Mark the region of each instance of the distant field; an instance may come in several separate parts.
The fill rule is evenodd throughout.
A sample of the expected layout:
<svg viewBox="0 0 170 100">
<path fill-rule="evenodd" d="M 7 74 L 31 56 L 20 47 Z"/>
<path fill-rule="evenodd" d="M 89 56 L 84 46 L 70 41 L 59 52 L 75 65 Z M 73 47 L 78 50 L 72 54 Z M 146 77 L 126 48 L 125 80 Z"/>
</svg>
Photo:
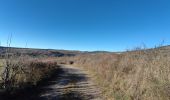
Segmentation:
<svg viewBox="0 0 170 100">
<path fill-rule="evenodd" d="M 57 57 L 70 56 L 74 56 L 82 52 L 78 51 L 74 51 L 64 50 L 59 50 L 45 49 L 41 49 L 25 48 L 17 48 L 11 47 L 9 48 L 8 48 L 10 52 L 8 52 L 9 56 L 10 54 L 14 54 L 16 56 L 25 55 L 23 56 L 38 57 Z M 6 51 L 7 47 L 1 47 L 0 45 L 0 57 L 3 58 L 5 53 L 6 53 Z"/>
</svg>

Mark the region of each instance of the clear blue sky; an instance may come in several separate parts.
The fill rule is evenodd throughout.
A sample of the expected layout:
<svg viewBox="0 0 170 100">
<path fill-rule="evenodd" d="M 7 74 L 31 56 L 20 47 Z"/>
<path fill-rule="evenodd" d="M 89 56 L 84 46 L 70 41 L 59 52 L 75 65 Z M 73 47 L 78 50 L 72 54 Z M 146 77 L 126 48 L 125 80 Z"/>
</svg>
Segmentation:
<svg viewBox="0 0 170 100">
<path fill-rule="evenodd" d="M 0 0 L 0 40 L 2 45 L 6 45 L 7 38 L 9 34 L 13 34 L 12 42 L 12 46 L 24 47 L 27 41 L 28 47 L 37 48 L 69 49 L 70 50 L 101 50 L 116 51 L 120 51 L 140 45 L 144 42 L 148 47 L 152 47 L 157 44 L 158 44 L 163 40 L 165 40 L 165 44 L 170 44 L 170 0 Z"/>
</svg>

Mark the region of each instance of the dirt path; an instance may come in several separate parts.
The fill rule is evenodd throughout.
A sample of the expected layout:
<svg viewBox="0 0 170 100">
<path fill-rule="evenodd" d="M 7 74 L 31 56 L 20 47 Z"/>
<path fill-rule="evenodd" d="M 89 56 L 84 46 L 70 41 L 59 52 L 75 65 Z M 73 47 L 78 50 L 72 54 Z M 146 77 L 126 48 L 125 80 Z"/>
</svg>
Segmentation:
<svg viewBox="0 0 170 100">
<path fill-rule="evenodd" d="M 104 100 L 98 95 L 100 95 L 100 91 L 99 90 L 93 83 L 90 76 L 87 72 L 76 67 L 65 65 L 61 65 L 54 74 L 51 78 L 44 82 L 44 81 L 39 85 L 37 87 L 25 89 L 22 91 L 18 93 L 13 96 L 8 96 L 8 93 L 6 96 L 0 97 L 0 100 Z"/>
<path fill-rule="evenodd" d="M 99 91 L 96 87 L 92 82 L 91 79 L 87 73 L 79 68 L 74 67 L 66 65 L 61 65 L 61 70 L 60 74 L 56 77 L 47 82 L 46 82 L 44 86 L 39 89 L 41 89 L 41 93 L 40 91 L 39 96 L 40 100 L 102 100 L 99 96 L 100 92 Z"/>
</svg>

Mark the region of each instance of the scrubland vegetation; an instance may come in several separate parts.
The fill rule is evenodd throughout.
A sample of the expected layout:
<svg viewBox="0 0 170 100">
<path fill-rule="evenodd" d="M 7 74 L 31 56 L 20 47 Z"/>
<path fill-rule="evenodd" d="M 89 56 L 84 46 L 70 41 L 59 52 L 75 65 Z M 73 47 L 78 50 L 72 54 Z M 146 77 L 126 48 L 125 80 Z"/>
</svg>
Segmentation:
<svg viewBox="0 0 170 100">
<path fill-rule="evenodd" d="M 94 80 L 102 92 L 102 96 L 107 100 L 170 100 L 170 55 L 169 50 L 170 52 L 170 47 L 161 47 L 153 49 L 142 49 L 138 48 L 134 50 L 120 53 L 121 54 L 102 52 L 104 53 L 82 53 L 75 56 L 59 57 L 42 58 L 38 57 L 23 56 L 15 57 L 16 56 L 5 58 L 0 60 L 1 72 L 0 90 L 12 90 L 16 88 L 23 88 L 29 86 L 35 85 L 39 82 L 45 78 L 50 77 L 51 73 L 57 68 L 57 64 L 73 64 L 73 66 L 80 67 L 89 71 L 94 76 Z"/>
<path fill-rule="evenodd" d="M 47 78 L 51 77 L 51 76 L 55 71 L 58 67 L 57 63 L 54 58 L 40 58 L 32 57 L 24 55 L 21 54 L 20 56 L 9 53 L 9 50 L 5 55 L 4 57 L 1 57 L 0 62 L 0 94 L 3 94 L 8 93 L 8 95 L 12 93 L 15 93 L 16 90 L 23 89 L 29 87 L 37 86 L 40 82 Z"/>
<path fill-rule="evenodd" d="M 131 51 L 126 52 L 119 54 L 110 53 L 88 54 L 81 55 L 69 58 L 60 58 L 60 60 L 74 60 L 74 62 L 75 66 L 82 67 L 87 70 L 91 72 L 95 76 L 95 80 L 99 87 L 101 88 L 103 97 L 107 100 L 169 100 L 170 98 L 170 57 L 168 51 L 169 49 L 162 48 L 158 48 L 147 50 L 138 48 L 138 49 Z"/>
<path fill-rule="evenodd" d="M 11 41 L 10 37 L 9 40 L 7 42 L 7 47 L 1 47 L 0 45 L 0 95 L 2 92 L 2 94 L 6 92 L 12 92 L 16 90 L 16 89 L 20 89 L 28 87 L 36 86 L 37 84 L 51 76 L 59 67 L 56 61 L 56 57 L 67 56 L 73 56 L 79 52 L 75 51 L 58 50 L 46 49 L 48 50 L 43 49 L 39 49 L 23 48 L 16 48 L 10 47 Z"/>
</svg>

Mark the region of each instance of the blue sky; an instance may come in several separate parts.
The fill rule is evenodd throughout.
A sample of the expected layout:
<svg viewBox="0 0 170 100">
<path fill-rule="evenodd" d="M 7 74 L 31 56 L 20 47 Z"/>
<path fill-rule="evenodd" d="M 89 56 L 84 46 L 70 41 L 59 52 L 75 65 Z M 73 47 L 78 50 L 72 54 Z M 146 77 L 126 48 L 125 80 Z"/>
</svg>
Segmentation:
<svg viewBox="0 0 170 100">
<path fill-rule="evenodd" d="M 96 50 L 117 51 L 121 51 L 138 46 L 144 43 L 149 47 L 159 44 L 163 40 L 165 40 L 165 45 L 170 44 L 170 0 L 0 0 L 0 40 L 2 45 L 6 45 L 7 38 L 9 34 L 13 34 L 12 42 L 12 46 L 21 47 L 25 47 L 25 44 L 28 43 L 28 47 L 37 48 L 67 49 L 70 50 L 87 50 L 91 51 Z"/>
</svg>

